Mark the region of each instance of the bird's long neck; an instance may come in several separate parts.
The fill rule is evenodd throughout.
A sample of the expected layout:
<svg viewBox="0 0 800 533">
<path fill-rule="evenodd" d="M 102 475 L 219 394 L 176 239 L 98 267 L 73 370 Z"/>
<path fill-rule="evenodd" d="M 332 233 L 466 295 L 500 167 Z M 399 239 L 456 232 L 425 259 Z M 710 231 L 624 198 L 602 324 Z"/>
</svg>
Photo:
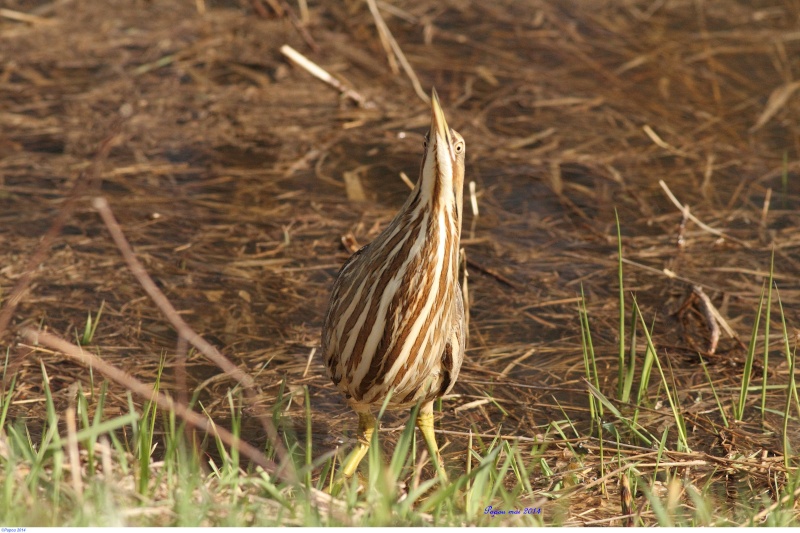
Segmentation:
<svg viewBox="0 0 800 533">
<path fill-rule="evenodd" d="M 463 172 L 452 158 L 446 149 L 426 152 L 423 157 L 419 179 L 409 199 L 407 207 L 429 210 L 432 216 L 438 216 L 444 214 L 454 223 L 454 234 L 456 238 L 456 247 L 460 237 L 463 200 Z"/>
</svg>

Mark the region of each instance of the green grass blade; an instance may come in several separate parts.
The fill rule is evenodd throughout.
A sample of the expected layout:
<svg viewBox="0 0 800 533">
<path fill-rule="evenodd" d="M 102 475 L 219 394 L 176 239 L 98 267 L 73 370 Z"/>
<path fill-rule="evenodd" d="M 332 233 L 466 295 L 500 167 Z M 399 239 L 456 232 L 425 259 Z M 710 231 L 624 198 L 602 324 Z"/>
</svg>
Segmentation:
<svg viewBox="0 0 800 533">
<path fill-rule="evenodd" d="M 307 385 L 304 385 L 305 412 L 306 422 L 306 435 L 305 458 L 305 465 L 306 469 L 305 482 L 307 488 L 311 488 L 311 470 L 313 459 L 312 441 L 313 435 L 312 429 L 311 406 L 309 390 Z"/>
<path fill-rule="evenodd" d="M 795 378 L 796 350 L 791 350 L 789 343 L 789 337 L 781 298 L 779 292 L 777 296 L 781 318 L 783 331 L 784 348 L 789 365 L 788 382 L 786 386 L 786 400 L 784 410 L 783 425 L 782 429 L 783 437 L 784 459 L 784 465 L 787 470 L 792 469 L 791 459 L 794 455 L 793 447 L 789 439 L 790 434 L 788 425 L 789 423 L 792 400 L 794 397 L 798 416 L 800 416 L 800 403 L 797 398 L 797 387 Z"/>
<path fill-rule="evenodd" d="M 579 305 L 579 314 L 582 336 L 582 345 L 584 364 L 586 379 L 594 384 L 599 390 L 599 380 L 596 367 L 593 344 L 591 334 L 585 297 L 582 284 L 581 286 L 581 299 Z M 595 402 L 593 396 L 589 395 L 590 413 L 593 421 L 603 414 L 602 407 Z"/>
<path fill-rule="evenodd" d="M 794 353 L 791 349 L 789 343 L 789 337 L 784 310 L 783 309 L 780 294 L 776 287 L 779 308 L 782 324 L 782 329 L 785 355 L 790 368 L 794 368 Z M 794 398 L 795 402 L 795 406 L 799 416 L 800 416 L 800 398 L 799 400 L 795 377 L 793 372 L 789 372 L 789 381 L 787 385 L 790 393 L 790 398 Z M 787 416 L 790 409 L 786 409 Z"/>
<path fill-rule="evenodd" d="M 16 384 L 17 374 L 12 377 L 8 388 L 0 398 L 0 432 L 5 426 L 8 412 L 12 399 Z"/>
<path fill-rule="evenodd" d="M 649 386 L 654 360 L 654 352 L 650 343 L 646 343 L 644 357 L 637 395 L 636 402 L 637 407 L 634 413 L 633 420 L 635 424 L 638 420 L 640 406 L 641 406 Z M 655 317 L 649 333 L 645 324 L 643 326 L 646 338 L 650 338 L 655 327 Z M 639 312 L 638 305 L 633 305 L 633 312 L 635 316 Z M 637 318 L 636 323 L 638 323 L 638 315 L 634 317 Z M 635 304 L 636 300 L 633 296 Z"/>
<path fill-rule="evenodd" d="M 771 308 L 773 284 L 774 284 L 774 259 L 775 251 L 773 246 L 771 254 L 769 282 L 769 288 L 767 294 L 767 301 L 765 322 L 764 335 L 764 348 L 762 378 L 761 399 L 761 414 L 763 423 L 766 407 L 766 397 L 768 377 L 768 366 L 770 342 Z"/>
<path fill-rule="evenodd" d="M 92 425 L 87 428 L 77 431 L 76 435 L 77 441 L 86 443 L 96 441 L 101 435 L 110 433 L 125 426 L 131 425 L 134 420 L 138 419 L 138 414 L 134 413 L 126 413 L 124 415 Z M 53 442 L 48 448 L 50 450 L 56 450 L 61 446 L 60 443 Z"/>
<path fill-rule="evenodd" d="M 389 470 L 393 479 L 399 479 L 404 467 L 410 459 L 410 453 L 415 434 L 415 426 L 420 406 L 417 403 L 412 410 L 407 423 L 397 443 L 389 465 Z"/>
<path fill-rule="evenodd" d="M 762 285 L 761 295 L 758 306 L 749 344 L 747 350 L 742 378 L 741 388 L 734 419 L 740 422 L 743 418 L 746 405 L 747 393 L 750 382 L 755 354 L 758 333 L 764 301 L 765 293 L 765 287 Z"/>
<path fill-rule="evenodd" d="M 703 370 L 708 381 L 714 397 L 725 427 L 729 427 L 729 423 L 726 416 L 720 399 L 707 368 L 707 363 L 703 360 L 702 356 L 698 351 L 698 356 L 700 359 Z"/>
<path fill-rule="evenodd" d="M 679 448 L 682 447 L 682 451 L 691 452 L 688 442 L 685 423 L 676 400 L 671 391 L 651 338 L 650 334 L 646 327 L 642 313 L 635 298 L 634 297 L 633 304 L 637 310 L 638 315 L 643 326 L 645 336 L 648 347 L 648 350 L 652 351 L 654 360 L 658 369 L 673 415 L 679 434 Z"/>
<path fill-rule="evenodd" d="M 635 310 L 631 308 L 631 317 L 630 321 L 631 325 L 631 337 L 628 357 L 628 361 L 624 378 L 624 384 L 620 400 L 624 403 L 629 403 L 635 374 L 636 362 L 636 346 L 638 321 L 636 319 Z"/>
<path fill-rule="evenodd" d="M 618 293 L 619 303 L 619 324 L 618 331 L 619 341 L 617 397 L 624 402 L 628 400 L 625 394 L 626 368 L 625 331 L 625 298 L 623 272 L 622 249 L 621 231 L 618 212 L 616 208 L 614 209 L 617 235 L 618 267 L 617 269 L 619 289 Z"/>
<path fill-rule="evenodd" d="M 595 396 L 601 404 L 605 406 L 613 415 L 649 446 L 655 438 L 651 435 L 648 437 L 641 432 L 636 424 L 622 415 L 622 414 L 611 401 L 590 383 L 585 380 L 585 384 L 588 388 L 591 394 Z M 646 431 L 643 427 L 642 430 Z"/>
</svg>

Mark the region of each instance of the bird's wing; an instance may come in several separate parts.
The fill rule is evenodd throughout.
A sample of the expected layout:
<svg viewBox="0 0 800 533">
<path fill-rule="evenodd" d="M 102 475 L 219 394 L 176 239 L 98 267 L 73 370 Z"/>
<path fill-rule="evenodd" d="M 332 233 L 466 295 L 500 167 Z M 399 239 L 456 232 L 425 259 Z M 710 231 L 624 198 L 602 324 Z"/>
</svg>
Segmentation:
<svg viewBox="0 0 800 533">
<path fill-rule="evenodd" d="M 462 292 L 460 284 L 456 283 L 454 310 L 451 329 L 450 336 L 443 353 L 441 364 L 441 369 L 442 385 L 440 391 L 440 395 L 447 394 L 453 387 L 457 379 L 464 357 L 467 339 L 466 323 Z"/>
</svg>

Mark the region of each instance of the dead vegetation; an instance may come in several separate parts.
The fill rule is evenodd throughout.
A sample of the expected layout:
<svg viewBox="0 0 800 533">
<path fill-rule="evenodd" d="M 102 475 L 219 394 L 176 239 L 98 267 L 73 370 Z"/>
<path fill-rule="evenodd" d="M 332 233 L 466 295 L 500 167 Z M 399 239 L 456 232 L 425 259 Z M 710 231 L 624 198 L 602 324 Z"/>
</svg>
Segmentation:
<svg viewBox="0 0 800 533">
<path fill-rule="evenodd" d="M 562 464 L 566 441 L 582 444 L 583 484 L 562 517 L 566 523 L 599 523 L 621 515 L 618 500 L 597 491 L 597 479 L 616 492 L 619 474 L 598 471 L 598 439 L 591 437 L 578 307 L 582 289 L 586 296 L 601 390 L 611 396 L 617 385 L 618 312 L 615 208 L 621 224 L 626 290 L 637 296 L 690 427 L 692 453 L 669 451 L 668 462 L 685 478 L 718 483 L 721 502 L 734 490 L 759 504 L 785 482 L 782 416 L 757 410 L 754 395 L 744 421 L 725 429 L 696 352 L 701 351 L 727 409 L 741 382 L 747 345 L 774 249 L 776 281 L 789 329 L 800 323 L 799 111 L 796 76 L 800 9 L 796 2 L 664 1 L 516 2 L 334 1 L 277 15 L 278 1 L 104 2 L 10 0 L 0 14 L 3 61 L 0 68 L 0 281 L 3 308 L 14 311 L 2 340 L 10 350 L 8 375 L 18 375 L 12 418 L 43 419 L 41 360 L 47 370 L 60 408 L 66 407 L 72 382 L 88 383 L 87 371 L 56 353 L 41 352 L 19 336 L 23 328 L 40 328 L 75 342 L 88 316 L 104 305 L 91 350 L 147 384 L 165 359 L 164 388 L 177 392 L 178 334 L 132 276 L 89 199 L 105 196 L 145 269 L 188 324 L 255 380 L 260 390 L 256 405 L 273 406 L 280 392 L 295 396 L 283 415 L 286 424 L 304 425 L 303 386 L 309 386 L 317 449 L 335 447 L 352 416 L 313 356 L 332 277 L 348 255 L 339 238 L 350 233 L 362 244 L 375 236 L 408 194 L 401 172 L 415 179 L 429 109 L 413 85 L 436 86 L 451 123 L 468 141 L 467 181 L 474 181 L 479 216 L 467 209 L 463 235 L 470 265 L 471 332 L 465 368 L 439 422 L 448 440 L 445 462 L 463 464 L 468 432 L 516 438 L 523 450 L 546 432 L 553 444 L 541 453 Z M 225 391 L 235 383 L 198 351 L 187 353 L 187 389 L 197 391 L 210 415 L 226 420 Z M 777 312 L 772 313 L 768 383 L 785 385 L 790 379 Z M 662 390 L 654 380 L 640 423 L 659 435 L 673 420 Z M 288 44 L 339 81 L 340 88 L 327 86 L 280 52 Z M 621 448 L 621 454 L 653 471 L 652 449 Z M 546 426 L 566 416 L 580 432 L 559 440 Z M 706 299 L 724 326 L 712 351 L 712 331 Z M 124 389 L 112 387 L 110 410 L 125 410 Z M 399 416 L 384 423 L 386 441 L 396 439 Z M 767 395 L 770 408 L 783 410 L 783 389 Z M 12 309 L 14 289 L 27 274 L 31 282 Z M 253 423 L 252 444 L 263 446 L 265 428 Z M 65 218 L 51 240 L 42 239 L 59 215 Z M 788 427 L 793 442 L 800 442 L 796 412 Z M 537 473 L 532 485 L 545 492 L 550 483 Z M 754 385 L 763 373 L 756 360 Z M 665 485 L 665 499 L 679 497 Z"/>
</svg>

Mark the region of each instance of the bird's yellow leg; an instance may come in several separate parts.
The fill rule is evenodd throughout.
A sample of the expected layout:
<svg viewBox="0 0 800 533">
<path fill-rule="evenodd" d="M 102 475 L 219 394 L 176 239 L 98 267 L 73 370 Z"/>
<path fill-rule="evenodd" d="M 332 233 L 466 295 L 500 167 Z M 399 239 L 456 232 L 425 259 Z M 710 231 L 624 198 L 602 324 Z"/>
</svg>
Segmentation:
<svg viewBox="0 0 800 533">
<path fill-rule="evenodd" d="M 358 445 L 348 454 L 343 463 L 341 472 L 337 479 L 330 487 L 329 492 L 334 496 L 338 494 L 344 482 L 352 477 L 361 462 L 368 452 L 373 434 L 375 429 L 376 421 L 374 417 L 370 411 L 357 413 L 359 418 L 358 435 Z"/>
<path fill-rule="evenodd" d="M 446 484 L 448 479 L 435 437 L 434 428 L 433 401 L 422 406 L 418 415 L 416 423 L 422 434 L 441 481 Z"/>
<path fill-rule="evenodd" d="M 359 445 L 348 455 L 343 464 L 342 475 L 346 478 L 351 478 L 360 463 L 367 453 L 369 449 L 372 437 L 375 427 L 375 419 L 370 412 L 358 412 L 359 419 L 358 436 Z"/>
</svg>

